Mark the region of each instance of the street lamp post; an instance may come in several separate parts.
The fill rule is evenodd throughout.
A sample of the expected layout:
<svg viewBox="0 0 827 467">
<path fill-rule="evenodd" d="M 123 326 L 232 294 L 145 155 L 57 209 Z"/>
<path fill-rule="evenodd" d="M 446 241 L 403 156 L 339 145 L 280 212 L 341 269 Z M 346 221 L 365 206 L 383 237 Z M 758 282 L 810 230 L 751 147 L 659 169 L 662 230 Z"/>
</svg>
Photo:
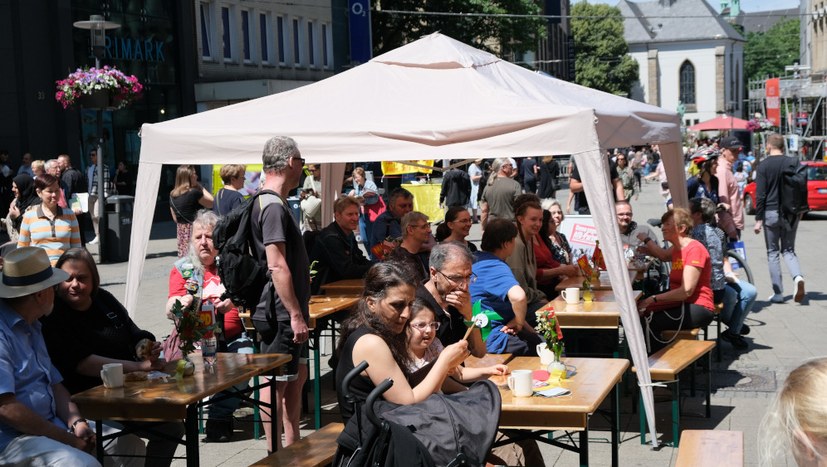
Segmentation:
<svg viewBox="0 0 827 467">
<path fill-rule="evenodd" d="M 94 177 L 97 182 L 98 212 L 100 216 L 98 224 L 98 234 L 99 260 L 102 264 L 107 258 L 107 241 L 108 221 L 106 211 L 106 202 L 105 179 L 103 175 L 103 170 L 105 166 L 103 154 L 103 144 L 104 140 L 103 127 L 103 109 L 99 107 L 96 111 L 97 129 L 97 159 Z M 90 30 L 90 45 L 95 61 L 95 67 L 100 69 L 100 60 L 104 57 L 106 31 L 120 28 L 120 24 L 106 20 L 100 15 L 91 15 L 89 20 L 72 23 L 75 28 Z M 94 216 L 94 212 L 89 214 Z"/>
</svg>

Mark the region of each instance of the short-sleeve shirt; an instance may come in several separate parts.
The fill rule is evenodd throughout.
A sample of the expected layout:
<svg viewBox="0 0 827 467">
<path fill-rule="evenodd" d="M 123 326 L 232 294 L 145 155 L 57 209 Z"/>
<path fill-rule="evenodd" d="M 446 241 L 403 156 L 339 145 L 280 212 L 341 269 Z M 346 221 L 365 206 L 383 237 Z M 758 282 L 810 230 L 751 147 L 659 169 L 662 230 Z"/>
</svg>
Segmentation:
<svg viewBox="0 0 827 467">
<path fill-rule="evenodd" d="M 713 227 L 709 224 L 701 224 L 694 227 L 692 231 L 692 238 L 702 243 L 709 253 L 711 265 L 711 287 L 713 291 L 720 290 L 726 286 L 723 264 L 723 257 L 725 249 L 724 244 L 724 233 L 719 228 Z"/>
<path fill-rule="evenodd" d="M 18 247 L 36 246 L 44 249 L 48 255 L 51 263 L 54 266 L 61 255 L 69 248 L 81 248 L 79 225 L 77 219 L 72 210 L 65 208 L 56 208 L 61 211 L 52 219 L 48 219 L 41 204 L 35 208 L 29 210 L 23 215 L 18 242 Z"/>
<path fill-rule="evenodd" d="M 473 273 L 477 276 L 477 280 L 469 286 L 472 303 L 481 300 L 482 308 L 497 312 L 503 319 L 502 324 L 506 324 L 514 318 L 513 308 L 508 298 L 508 291 L 519 283 L 506 262 L 489 252 L 480 251 L 475 253 L 475 261 L 472 266 Z"/>
<path fill-rule="evenodd" d="M 683 274 L 685 266 L 693 266 L 701 269 L 701 274 L 694 292 L 686 301 L 701 306 L 710 310 L 714 310 L 714 300 L 712 290 L 710 286 L 711 276 L 711 263 L 709 254 L 704 246 L 696 240 L 691 240 L 688 245 L 679 250 L 674 248 L 672 256 L 672 270 L 670 274 L 670 288 L 675 289 L 682 286 Z"/>
<path fill-rule="evenodd" d="M 204 269 L 204 275 L 201 294 L 202 301 L 207 300 L 217 303 L 221 301 L 221 296 L 227 291 L 222 283 L 215 267 Z M 240 336 L 244 329 L 236 307 L 223 314 L 223 339 L 228 342 Z M 168 297 L 181 297 L 188 293 L 185 287 L 187 281 L 177 267 L 173 267 L 170 272 L 168 284 Z"/>
<path fill-rule="evenodd" d="M 223 188 L 218 191 L 215 197 L 213 208 L 213 211 L 220 216 L 224 216 L 228 214 L 243 203 L 244 197 L 240 192 Z"/>
<path fill-rule="evenodd" d="M 175 214 L 178 224 L 192 224 L 198 212 L 202 207 L 199 201 L 203 196 L 203 191 L 199 188 L 193 188 L 179 196 L 170 198 L 172 209 Z"/>
<path fill-rule="evenodd" d="M 491 219 L 496 218 L 500 218 L 514 221 L 513 200 L 522 193 L 522 188 L 518 182 L 510 178 L 502 177 L 498 176 L 491 185 L 485 185 L 484 190 L 481 198 L 489 204 L 489 215 Z"/>
<path fill-rule="evenodd" d="M 56 404 L 52 386 L 61 382 L 62 378 L 49 357 L 41 329 L 41 323 L 36 321 L 30 325 L 17 313 L 7 306 L 5 302 L 0 299 L 0 394 L 12 394 L 18 402 L 22 403 L 36 415 L 54 424 L 62 430 L 66 429 L 66 424 L 57 417 Z M 23 434 L 0 421 L 0 452 L 4 451 L 11 440 Z"/>
<path fill-rule="evenodd" d="M 288 208 L 287 202 L 274 194 L 264 193 L 257 198 L 251 214 L 253 245 L 260 264 L 267 265 L 265 246 L 281 243 L 285 244 L 285 259 L 292 278 L 293 289 L 304 319 L 309 320 L 310 281 L 308 256 L 306 251 L 298 224 Z M 274 310 L 270 310 L 279 321 L 290 321 L 289 313 L 280 299 L 276 289 L 273 304 Z M 264 294 L 260 305 L 264 303 Z"/>
</svg>

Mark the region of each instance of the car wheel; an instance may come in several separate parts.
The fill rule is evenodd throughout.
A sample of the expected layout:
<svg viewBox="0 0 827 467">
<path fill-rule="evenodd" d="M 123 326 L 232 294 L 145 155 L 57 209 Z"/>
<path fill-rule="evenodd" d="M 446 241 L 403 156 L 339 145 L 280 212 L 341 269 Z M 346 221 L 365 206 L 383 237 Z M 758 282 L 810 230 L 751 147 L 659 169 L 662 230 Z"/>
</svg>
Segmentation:
<svg viewBox="0 0 827 467">
<path fill-rule="evenodd" d="M 752 198 L 749 194 L 745 194 L 747 195 L 744 195 L 744 202 L 746 213 L 749 215 L 754 215 L 755 213 L 755 209 L 754 202 Z"/>
</svg>

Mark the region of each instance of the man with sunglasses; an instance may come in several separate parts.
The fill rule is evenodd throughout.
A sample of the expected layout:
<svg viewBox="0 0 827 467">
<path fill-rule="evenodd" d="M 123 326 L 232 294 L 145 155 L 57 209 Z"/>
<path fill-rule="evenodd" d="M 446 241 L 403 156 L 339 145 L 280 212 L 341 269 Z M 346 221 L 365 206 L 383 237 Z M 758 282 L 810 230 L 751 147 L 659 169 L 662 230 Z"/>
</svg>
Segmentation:
<svg viewBox="0 0 827 467">
<path fill-rule="evenodd" d="M 433 246 L 429 259 L 429 278 L 417 288 L 416 295 L 423 300 L 435 311 L 439 325 L 437 337 L 445 347 L 463 339 L 467 329 L 466 323 L 472 319 L 472 305 L 469 290 L 470 284 L 477 280 L 472 271 L 473 257 L 465 245 L 454 242 L 447 242 Z M 481 357 L 487 352 L 478 327 L 474 328 L 468 339 L 469 349 L 474 356 Z"/>
</svg>

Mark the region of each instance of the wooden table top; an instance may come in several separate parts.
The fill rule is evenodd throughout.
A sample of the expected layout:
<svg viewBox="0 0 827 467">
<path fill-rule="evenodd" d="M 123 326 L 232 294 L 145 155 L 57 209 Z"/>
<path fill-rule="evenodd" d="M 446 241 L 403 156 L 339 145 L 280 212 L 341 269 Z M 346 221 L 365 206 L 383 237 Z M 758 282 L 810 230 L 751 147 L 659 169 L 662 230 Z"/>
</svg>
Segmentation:
<svg viewBox="0 0 827 467">
<path fill-rule="evenodd" d="M 570 357 L 562 359 L 565 364 L 576 368 L 575 374 L 562 382 L 561 386 L 570 390 L 571 395 L 549 398 L 540 396 L 522 397 L 513 397 L 506 384 L 506 376 L 493 376 L 489 378 L 499 386 L 502 399 L 502 410 L 499 427 L 530 429 L 570 429 L 581 430 L 587 427 L 588 416 L 594 413 L 621 377 L 630 364 L 628 360 L 607 358 L 578 358 Z M 538 370 L 543 368 L 538 357 L 517 357 L 508 362 L 509 370 L 525 369 Z"/>
<path fill-rule="evenodd" d="M 716 341 L 707 341 L 683 339 L 676 339 L 669 345 L 648 357 L 651 379 L 657 381 L 672 380 L 681 372 L 694 362 L 712 350 L 716 346 Z M 631 369 L 636 372 L 636 368 Z"/>
<path fill-rule="evenodd" d="M 309 305 L 309 319 L 308 327 L 312 329 L 316 329 L 316 322 L 330 315 L 339 311 L 355 307 L 361 298 L 356 295 L 342 295 L 338 296 L 316 295 L 310 298 Z"/>
<path fill-rule="evenodd" d="M 595 290 L 593 302 L 586 302 L 581 299 L 579 304 L 569 304 L 561 297 L 556 298 L 541 309 L 545 309 L 551 306 L 559 319 L 561 327 L 566 328 L 617 328 L 620 318 L 620 309 L 617 302 L 617 298 L 612 290 Z M 633 291 L 633 296 L 635 300 L 639 299 L 642 293 L 641 291 Z"/>
<path fill-rule="evenodd" d="M 358 295 L 362 293 L 364 289 L 364 279 L 347 279 L 328 283 L 320 286 L 320 290 L 327 294 L 354 294 Z"/>
<path fill-rule="evenodd" d="M 77 404 L 82 414 L 88 418 L 98 420 L 102 419 L 156 421 L 180 420 L 186 418 L 187 406 L 258 375 L 269 374 L 291 360 L 291 356 L 283 354 L 253 354 L 217 353 L 215 368 L 206 370 L 198 353 L 189 355 L 195 366 L 195 374 L 178 381 L 172 376 L 165 382 L 159 379 L 151 381 L 126 382 L 124 387 L 109 389 L 101 385 L 79 393 L 72 396 L 72 401 Z M 164 372 L 174 376 L 177 361 L 167 363 Z"/>
</svg>

